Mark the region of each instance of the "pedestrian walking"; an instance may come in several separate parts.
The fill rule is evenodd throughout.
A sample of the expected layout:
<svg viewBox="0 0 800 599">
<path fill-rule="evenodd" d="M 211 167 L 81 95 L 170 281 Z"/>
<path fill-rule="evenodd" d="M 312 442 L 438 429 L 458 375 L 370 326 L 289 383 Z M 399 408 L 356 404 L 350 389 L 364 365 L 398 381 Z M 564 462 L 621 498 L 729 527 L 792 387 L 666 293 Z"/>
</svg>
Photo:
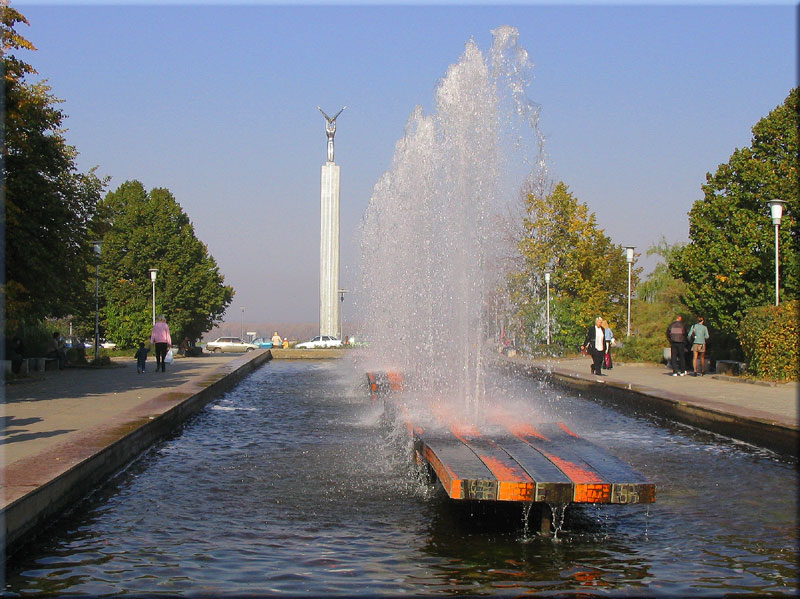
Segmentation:
<svg viewBox="0 0 800 599">
<path fill-rule="evenodd" d="M 165 317 L 162 313 L 158 318 L 153 328 L 150 340 L 151 344 L 155 344 L 156 370 L 157 373 L 160 367 L 161 372 L 165 372 L 165 359 L 168 349 L 171 345 L 171 338 L 169 329 Z"/>
<path fill-rule="evenodd" d="M 603 376 L 601 371 L 605 353 L 605 330 L 602 325 L 602 318 L 597 317 L 593 326 L 590 326 L 587 331 L 584 343 L 584 347 L 588 350 L 593 360 L 591 367 L 591 373 Z"/>
<path fill-rule="evenodd" d="M 672 376 L 685 376 L 686 372 L 685 357 L 687 333 L 681 315 L 677 315 L 672 323 L 667 327 L 666 336 L 670 343 L 671 355 L 671 366 L 673 371 Z"/>
<path fill-rule="evenodd" d="M 65 343 L 63 338 L 59 332 L 54 332 L 48 343 L 46 357 L 57 359 L 59 370 L 63 370 L 67 364 Z"/>
<path fill-rule="evenodd" d="M 613 363 L 611 353 L 611 348 L 616 345 L 616 344 L 613 332 L 608 323 L 605 319 L 601 319 L 601 325 L 604 329 L 605 333 L 605 352 L 603 364 L 603 368 L 608 369 L 613 369 Z"/>
<path fill-rule="evenodd" d="M 145 371 L 147 355 L 149 352 L 149 348 L 145 346 L 143 342 L 140 342 L 137 351 L 134 356 L 137 361 L 137 373 L 144 373 Z"/>
<path fill-rule="evenodd" d="M 692 345 L 693 359 L 693 365 L 695 376 L 704 376 L 705 368 L 706 343 L 710 336 L 708 329 L 704 324 L 704 317 L 699 316 L 697 323 L 693 324 L 689 331 L 689 340 Z"/>
</svg>

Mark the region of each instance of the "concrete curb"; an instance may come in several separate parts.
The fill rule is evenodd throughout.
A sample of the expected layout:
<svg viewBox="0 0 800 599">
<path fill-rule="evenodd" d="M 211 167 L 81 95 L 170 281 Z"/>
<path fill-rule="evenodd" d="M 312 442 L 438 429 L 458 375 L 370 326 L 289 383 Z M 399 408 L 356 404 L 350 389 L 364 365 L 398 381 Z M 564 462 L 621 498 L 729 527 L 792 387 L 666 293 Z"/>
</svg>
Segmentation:
<svg viewBox="0 0 800 599">
<path fill-rule="evenodd" d="M 537 378 L 548 378 L 554 383 L 564 388 L 580 391 L 592 391 L 594 398 L 609 401 L 637 411 L 645 410 L 649 413 L 763 447 L 784 455 L 797 457 L 800 434 L 798 428 L 754 416 L 744 417 L 707 406 L 698 405 L 692 398 L 642 385 L 635 385 L 609 380 L 599 380 L 595 377 L 556 367 L 548 367 L 529 362 L 524 363 L 507 360 L 497 360 L 496 364 L 500 367 Z"/>
<path fill-rule="evenodd" d="M 72 506 L 151 446 L 263 363 L 272 359 L 271 351 L 267 350 L 248 353 L 227 363 L 199 379 L 182 384 L 138 405 L 110 422 L 86 431 L 79 439 L 62 443 L 45 464 L 41 455 L 19 461 L 5 468 L 6 505 L 0 512 L 5 543 L 4 552 L 9 555 L 31 541 L 65 510 Z"/>
<path fill-rule="evenodd" d="M 324 348 L 314 349 L 295 349 L 271 349 L 273 359 L 320 359 L 341 358 L 351 349 Z"/>
</svg>

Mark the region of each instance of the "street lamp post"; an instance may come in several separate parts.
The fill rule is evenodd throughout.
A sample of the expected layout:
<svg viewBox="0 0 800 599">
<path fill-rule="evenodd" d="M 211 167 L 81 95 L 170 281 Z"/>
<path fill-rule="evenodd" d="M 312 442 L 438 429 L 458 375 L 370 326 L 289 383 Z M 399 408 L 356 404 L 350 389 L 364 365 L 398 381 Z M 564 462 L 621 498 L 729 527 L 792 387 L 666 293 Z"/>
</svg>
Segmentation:
<svg viewBox="0 0 800 599">
<path fill-rule="evenodd" d="M 779 286 L 780 278 L 779 255 L 779 230 L 783 212 L 786 202 L 786 201 L 779 199 L 773 199 L 768 202 L 771 212 L 772 221 L 775 227 L 775 305 L 779 306 Z"/>
<path fill-rule="evenodd" d="M 545 276 L 546 286 L 547 291 L 546 294 L 546 310 L 547 332 L 547 345 L 551 344 L 550 325 L 550 284 L 551 274 L 548 270 L 544 275 Z"/>
<path fill-rule="evenodd" d="M 243 305 L 241 308 L 241 326 L 240 339 L 244 341 L 244 318 L 245 308 Z"/>
<path fill-rule="evenodd" d="M 96 290 L 95 297 L 96 303 L 95 324 L 94 347 L 94 358 L 96 361 L 98 356 L 99 336 L 99 265 L 102 241 L 92 241 L 97 260 L 96 258 Z"/>
<path fill-rule="evenodd" d="M 152 322 L 153 326 L 155 325 L 156 315 L 155 290 L 155 283 L 157 275 L 158 269 L 152 268 L 148 270 L 149 272 L 152 285 Z"/>
<path fill-rule="evenodd" d="M 343 310 L 344 294 L 350 292 L 345 289 L 339 289 L 338 291 L 340 295 L 340 301 L 342 305 L 339 311 L 339 339 L 344 341 L 343 332 Z"/>
<path fill-rule="evenodd" d="M 628 276 L 627 321 L 627 337 L 630 338 L 631 328 L 631 285 L 632 265 L 634 261 L 634 252 L 635 246 L 626 246 L 626 260 L 628 264 Z"/>
</svg>

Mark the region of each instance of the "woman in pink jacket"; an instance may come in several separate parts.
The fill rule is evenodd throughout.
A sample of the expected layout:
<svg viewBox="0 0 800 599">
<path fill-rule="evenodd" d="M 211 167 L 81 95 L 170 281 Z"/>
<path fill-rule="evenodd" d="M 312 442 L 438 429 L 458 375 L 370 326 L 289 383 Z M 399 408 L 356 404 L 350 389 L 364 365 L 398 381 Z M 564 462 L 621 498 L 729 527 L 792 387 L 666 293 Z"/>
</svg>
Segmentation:
<svg viewBox="0 0 800 599">
<path fill-rule="evenodd" d="M 158 316 L 157 322 L 154 325 L 150 340 L 155 346 L 156 368 L 157 373 L 160 367 L 161 371 L 165 372 L 165 361 L 164 359 L 171 344 L 171 338 L 169 328 L 166 322 L 164 314 Z"/>
</svg>

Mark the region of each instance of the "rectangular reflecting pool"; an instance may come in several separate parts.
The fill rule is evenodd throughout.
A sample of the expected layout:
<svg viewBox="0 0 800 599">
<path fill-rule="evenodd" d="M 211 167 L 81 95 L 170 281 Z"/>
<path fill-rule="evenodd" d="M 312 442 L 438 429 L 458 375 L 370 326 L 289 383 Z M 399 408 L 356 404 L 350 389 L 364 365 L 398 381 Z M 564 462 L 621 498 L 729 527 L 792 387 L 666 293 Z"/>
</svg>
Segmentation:
<svg viewBox="0 0 800 599">
<path fill-rule="evenodd" d="M 526 527 L 526 514 L 519 502 L 500 507 L 474 502 L 453 502 L 416 469 L 407 435 L 384 422 L 381 403 L 372 401 L 363 384 L 364 374 L 346 361 L 272 361 L 258 370 L 124 470 L 7 563 L 4 596 L 149 594 L 205 596 L 243 595 L 517 595 L 522 593 L 656 596 L 791 595 L 798 591 L 797 464 L 766 451 L 641 414 L 624 414 L 527 379 L 495 375 L 487 381 L 487 397 L 505 397 L 524 418 L 560 422 L 644 474 L 658 489 L 657 503 L 636 505 L 567 506 L 556 537 L 539 536 Z"/>
</svg>

